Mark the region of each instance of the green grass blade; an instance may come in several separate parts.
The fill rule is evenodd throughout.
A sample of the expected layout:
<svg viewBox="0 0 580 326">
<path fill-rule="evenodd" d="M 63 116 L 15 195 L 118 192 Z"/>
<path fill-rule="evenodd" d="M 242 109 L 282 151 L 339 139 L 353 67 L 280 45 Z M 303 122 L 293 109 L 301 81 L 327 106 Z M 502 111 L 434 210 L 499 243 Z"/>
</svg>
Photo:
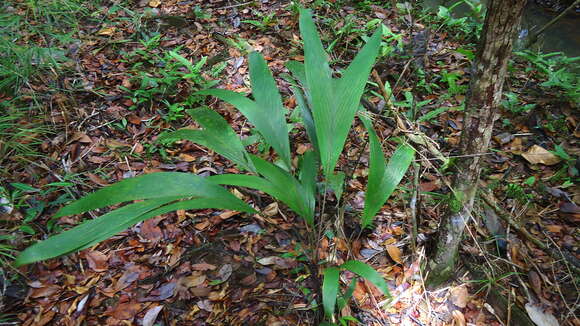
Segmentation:
<svg viewBox="0 0 580 326">
<path fill-rule="evenodd" d="M 339 283 L 339 278 L 340 270 L 334 267 L 330 267 L 326 269 L 325 268 L 324 272 L 322 288 L 322 298 L 324 311 L 327 318 L 332 319 L 334 315 L 338 293 Z"/>
<path fill-rule="evenodd" d="M 247 205 L 242 201 L 233 196 L 226 190 L 214 183 L 210 182 L 203 178 L 189 173 L 169 172 L 160 172 L 140 176 L 124 180 L 117 183 L 94 192 L 78 200 L 59 210 L 55 217 L 60 217 L 75 214 L 79 214 L 91 210 L 133 200 L 162 198 L 169 197 L 187 198 L 188 197 L 211 198 L 221 198 L 225 204 L 230 205 L 237 210 L 243 211 L 247 209 Z"/>
<path fill-rule="evenodd" d="M 249 56 L 250 77 L 252 88 L 252 95 L 261 111 L 258 115 L 263 120 L 262 124 L 269 124 L 271 129 L 262 130 L 258 129 L 263 135 L 269 134 L 270 139 L 265 137 L 268 142 L 277 152 L 288 168 L 291 167 L 291 159 L 288 132 L 285 115 L 286 111 L 282 103 L 282 100 L 274 79 L 262 55 L 256 52 L 252 52 Z"/>
<path fill-rule="evenodd" d="M 240 167 L 249 171 L 256 172 L 254 167 L 240 139 L 224 118 L 216 112 L 208 108 L 199 108 L 201 109 L 189 110 L 187 111 L 193 119 L 197 121 L 204 129 L 202 130 L 182 129 L 172 132 L 163 134 L 159 136 L 158 141 L 167 143 L 177 140 L 185 139 L 204 146 L 216 152 L 230 160 Z"/>
<path fill-rule="evenodd" d="M 371 121 L 367 118 L 361 115 L 361 120 L 367 129 L 369 134 L 370 149 L 369 170 L 367 189 L 365 200 L 365 205 L 361 223 L 363 227 L 368 227 L 372 222 L 375 215 L 394 191 L 406 172 L 414 157 L 414 150 L 410 146 L 402 145 L 398 147 L 386 166 L 385 159 L 380 141 L 373 127 Z"/>
<path fill-rule="evenodd" d="M 374 269 L 370 266 L 362 262 L 354 260 L 350 260 L 341 265 L 341 268 L 348 270 L 371 282 L 372 283 L 387 296 L 391 296 L 390 295 L 387 284 L 381 275 Z"/>
</svg>

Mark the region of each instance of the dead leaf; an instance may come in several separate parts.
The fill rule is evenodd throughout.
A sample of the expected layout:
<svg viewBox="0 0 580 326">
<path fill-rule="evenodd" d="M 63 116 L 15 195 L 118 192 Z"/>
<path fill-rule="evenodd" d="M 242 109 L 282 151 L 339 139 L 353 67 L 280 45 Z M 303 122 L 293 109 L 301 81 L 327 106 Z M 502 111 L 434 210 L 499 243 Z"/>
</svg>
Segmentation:
<svg viewBox="0 0 580 326">
<path fill-rule="evenodd" d="M 525 308 L 531 320 L 538 326 L 560 326 L 557 320 L 552 314 L 544 312 L 539 306 L 528 302 L 525 306 Z"/>
<path fill-rule="evenodd" d="M 195 296 L 201 296 L 203 297 L 208 296 L 211 291 L 211 288 L 201 287 L 195 287 L 188 290 Z"/>
<path fill-rule="evenodd" d="M 449 300 L 456 306 L 460 308 L 465 308 L 467 305 L 468 300 L 469 296 L 467 288 L 464 286 L 455 287 L 451 292 Z"/>
<path fill-rule="evenodd" d="M 43 326 L 49 324 L 56 314 L 56 311 L 52 310 L 50 310 L 42 314 L 41 318 L 33 325 L 35 326 Z"/>
<path fill-rule="evenodd" d="M 213 306 L 210 300 L 203 300 L 199 302 L 197 304 L 199 308 L 206 311 L 211 312 L 213 311 Z"/>
<path fill-rule="evenodd" d="M 291 265 L 286 259 L 276 256 L 268 256 L 270 257 L 265 257 L 258 260 L 258 262 L 262 265 L 274 265 L 280 268 L 281 269 L 287 269 L 292 267 L 292 263 Z"/>
<path fill-rule="evenodd" d="M 107 27 L 103 28 L 97 32 L 98 35 L 109 36 L 113 34 L 116 30 L 116 28 L 111 26 L 112 27 Z"/>
<path fill-rule="evenodd" d="M 142 325 L 145 326 L 153 326 L 156 319 L 160 311 L 162 310 L 163 306 L 157 306 L 148 310 L 144 317 L 143 316 Z"/>
<path fill-rule="evenodd" d="M 75 132 L 75 133 L 71 138 L 69 142 L 70 143 L 77 141 L 81 143 L 90 143 L 92 142 L 91 138 L 84 133 L 82 132 Z"/>
<path fill-rule="evenodd" d="M 527 161 L 533 164 L 555 165 L 561 161 L 561 159 L 552 153 L 548 151 L 542 147 L 538 145 L 534 145 L 529 148 L 526 152 L 521 154 Z"/>
<path fill-rule="evenodd" d="M 90 180 L 97 184 L 102 186 L 106 186 L 110 184 L 108 182 L 97 175 L 92 173 L 87 173 L 88 176 Z"/>
<path fill-rule="evenodd" d="M 153 0 L 149 1 L 148 5 L 153 8 L 157 8 L 161 3 L 161 1 L 159 0 Z"/>
<path fill-rule="evenodd" d="M 205 263 L 196 263 L 198 264 L 193 264 L 191 267 L 192 270 L 199 271 L 215 270 L 217 266 Z"/>
<path fill-rule="evenodd" d="M 221 280 L 223 281 L 227 281 L 231 275 L 233 271 L 231 264 L 226 264 L 222 266 L 218 272 L 218 274 Z"/>
<path fill-rule="evenodd" d="M 531 285 L 534 291 L 538 296 L 539 297 L 543 297 L 542 292 L 542 282 L 540 277 L 537 272 L 536 272 L 532 270 L 528 273 L 528 277 Z"/>
<path fill-rule="evenodd" d="M 461 311 L 455 310 L 452 313 L 452 315 L 456 325 L 459 326 L 464 326 L 466 325 L 466 321 L 465 317 Z"/>
<path fill-rule="evenodd" d="M 113 317 L 119 320 L 128 320 L 133 318 L 141 309 L 141 303 L 129 302 L 127 303 L 122 303 L 116 306 L 112 313 Z"/>
<path fill-rule="evenodd" d="M 206 276 L 202 274 L 192 274 L 192 275 L 185 277 L 183 277 L 180 281 L 180 283 L 188 288 L 195 287 L 203 284 L 206 279 Z"/>
<path fill-rule="evenodd" d="M 98 272 L 102 272 L 108 270 L 108 257 L 104 254 L 98 251 L 90 251 L 85 254 L 85 258 L 87 259 L 89 266 L 93 271 Z"/>
<path fill-rule="evenodd" d="M 387 245 L 386 249 L 389 254 L 389 255 L 396 263 L 401 264 L 403 263 L 401 257 L 401 250 L 397 247 L 393 245 Z"/>
</svg>

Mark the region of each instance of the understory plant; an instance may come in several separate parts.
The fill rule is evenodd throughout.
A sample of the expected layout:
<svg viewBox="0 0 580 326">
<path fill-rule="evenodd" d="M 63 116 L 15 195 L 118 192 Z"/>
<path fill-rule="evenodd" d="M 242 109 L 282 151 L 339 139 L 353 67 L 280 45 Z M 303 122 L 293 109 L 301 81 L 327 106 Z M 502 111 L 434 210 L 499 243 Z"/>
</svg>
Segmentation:
<svg viewBox="0 0 580 326">
<path fill-rule="evenodd" d="M 381 27 L 377 30 L 347 68 L 340 73 L 340 78 L 334 77 L 310 12 L 302 9 L 300 13 L 300 29 L 304 44 L 305 63 L 291 62 L 287 65 L 297 82 L 293 87 L 303 125 L 313 148 L 300 155 L 292 155 L 285 109 L 274 79 L 263 57 L 255 51 L 248 56 L 253 100 L 239 93 L 220 89 L 203 90 L 195 94 L 215 96 L 231 104 L 241 112 L 277 155 L 278 159 L 273 162 L 247 151 L 240 138 L 221 115 L 206 107 L 186 111 L 199 125 L 201 129 L 182 129 L 160 135 L 159 140 L 166 143 L 184 139 L 205 146 L 233 162 L 244 174 L 221 174 L 204 178 L 187 173 L 165 172 L 149 174 L 125 180 L 97 191 L 64 207 L 57 213 L 57 217 L 80 213 L 126 202 L 133 202 L 33 245 L 21 253 L 15 261 L 18 266 L 82 250 L 110 237 L 145 219 L 180 209 L 225 209 L 254 213 L 255 209 L 233 195 L 221 186 L 230 186 L 250 188 L 266 193 L 284 204 L 303 219 L 312 237 L 324 228 L 323 212 L 316 209 L 321 207 L 328 189 L 334 190 L 339 200 L 344 184 L 345 174 L 336 170 L 338 160 L 360 105 L 360 100 L 381 44 Z M 363 228 L 370 227 L 374 217 L 398 185 L 414 157 L 414 150 L 407 145 L 400 145 L 387 165 L 379 138 L 373 128 L 371 120 L 364 114 L 358 115 L 368 131 L 370 147 L 368 189 L 360 221 Z M 384 293 L 389 294 L 386 283 L 379 273 L 365 263 L 350 260 L 337 267 L 329 266 L 323 272 L 322 298 L 325 315 L 332 323 L 336 320 L 334 314 L 336 307 L 343 305 L 349 299 L 348 291 L 339 297 L 339 276 L 341 271 L 347 270 L 371 282 Z"/>
</svg>

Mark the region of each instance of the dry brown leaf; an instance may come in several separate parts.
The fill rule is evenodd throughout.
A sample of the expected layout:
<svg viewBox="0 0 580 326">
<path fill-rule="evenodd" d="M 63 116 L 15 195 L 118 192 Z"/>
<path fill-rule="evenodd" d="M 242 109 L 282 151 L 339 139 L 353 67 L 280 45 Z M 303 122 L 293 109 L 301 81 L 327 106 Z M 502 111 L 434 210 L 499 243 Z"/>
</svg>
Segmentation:
<svg viewBox="0 0 580 326">
<path fill-rule="evenodd" d="M 561 161 L 557 156 L 538 145 L 534 145 L 528 149 L 525 153 L 521 154 L 527 161 L 533 164 L 555 165 Z"/>
<path fill-rule="evenodd" d="M 399 264 L 402 264 L 401 251 L 399 248 L 393 245 L 387 245 L 386 249 L 389 255 L 393 260 L 394 261 Z"/>
<path fill-rule="evenodd" d="M 197 264 L 193 264 L 191 267 L 192 270 L 200 271 L 215 270 L 217 266 L 205 263 L 199 263 Z"/>
<path fill-rule="evenodd" d="M 525 308 L 530 318 L 536 325 L 541 326 L 560 326 L 557 320 L 552 314 L 544 312 L 539 306 L 529 303 L 525 304 Z"/>
<path fill-rule="evenodd" d="M 148 5 L 153 8 L 157 8 L 161 3 L 161 1 L 159 0 L 153 0 L 149 1 Z"/>
<path fill-rule="evenodd" d="M 143 326 L 153 326 L 156 319 L 160 311 L 162 310 L 163 306 L 157 306 L 150 309 L 149 309 L 143 318 L 142 323 Z"/>
<path fill-rule="evenodd" d="M 119 320 L 125 320 L 132 319 L 141 309 L 142 304 L 133 302 L 130 302 L 126 303 L 122 303 L 118 305 L 117 306 L 112 313 L 113 317 Z"/>
<path fill-rule="evenodd" d="M 92 173 L 87 173 L 88 176 L 91 181 L 97 184 L 102 186 L 106 186 L 109 184 L 108 182 L 97 175 Z"/>
<path fill-rule="evenodd" d="M 466 321 L 465 317 L 461 311 L 455 310 L 452 313 L 453 318 L 457 326 L 464 326 L 466 325 Z"/>
<path fill-rule="evenodd" d="M 460 308 L 465 308 L 467 305 L 468 300 L 469 296 L 467 288 L 464 286 L 455 287 L 451 292 L 449 300 L 456 306 Z"/>
<path fill-rule="evenodd" d="M 113 34 L 116 30 L 116 28 L 114 27 L 106 27 L 104 28 L 103 28 L 97 32 L 98 35 L 109 36 Z"/>
<path fill-rule="evenodd" d="M 98 251 L 90 251 L 85 254 L 85 256 L 91 269 L 96 272 L 102 272 L 108 270 L 108 257 L 104 254 Z"/>
<path fill-rule="evenodd" d="M 206 276 L 202 274 L 201 275 L 197 274 L 191 274 L 193 275 L 187 277 L 183 277 L 181 280 L 181 284 L 187 287 L 187 288 L 196 287 L 202 285 L 206 279 Z"/>
</svg>

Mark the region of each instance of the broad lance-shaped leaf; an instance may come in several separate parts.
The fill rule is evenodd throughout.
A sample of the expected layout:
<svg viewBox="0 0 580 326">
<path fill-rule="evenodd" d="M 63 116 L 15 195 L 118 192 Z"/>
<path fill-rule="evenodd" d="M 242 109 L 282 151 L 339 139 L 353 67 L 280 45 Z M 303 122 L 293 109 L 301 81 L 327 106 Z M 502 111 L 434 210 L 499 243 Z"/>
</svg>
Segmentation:
<svg viewBox="0 0 580 326">
<path fill-rule="evenodd" d="M 55 216 L 56 218 L 68 215 L 77 214 L 104 207 L 133 200 L 163 198 L 169 197 L 186 198 L 192 197 L 203 198 L 217 198 L 223 201 L 223 205 L 228 205 L 233 209 L 242 211 L 246 210 L 248 206 L 242 201 L 231 195 L 228 191 L 212 182 L 208 182 L 205 178 L 188 173 L 170 172 L 160 172 L 140 176 L 124 180 L 110 186 L 103 188 L 84 197 L 60 209 Z"/>
<path fill-rule="evenodd" d="M 369 171 L 367 189 L 365 199 L 365 205 L 361 223 L 363 227 L 367 227 L 371 224 L 374 217 L 399 184 L 410 165 L 414 157 L 414 152 L 413 148 L 407 145 L 400 145 L 393 154 L 387 166 L 386 164 L 381 144 L 371 122 L 367 117 L 360 115 L 361 120 L 367 129 L 369 134 L 370 150 Z"/>
<path fill-rule="evenodd" d="M 317 32 L 309 10 L 301 9 L 300 20 L 300 30 L 304 41 L 305 55 L 305 71 L 306 81 L 311 101 L 311 108 L 313 116 L 324 174 L 328 177 L 332 174 L 341 153 L 360 101 L 368 76 L 376 58 L 380 45 L 381 31 L 379 27 L 343 74 L 343 77 L 337 80 L 332 79 L 327 57 Z"/>
<path fill-rule="evenodd" d="M 187 111 L 193 119 L 199 123 L 204 129 L 202 130 L 182 129 L 172 132 L 162 134 L 157 140 L 161 142 L 170 142 L 183 139 L 188 140 L 206 147 L 216 152 L 235 163 L 241 168 L 245 169 L 252 172 L 256 172 L 254 167 L 239 137 L 234 131 L 223 117 L 216 112 L 208 108 L 199 108 L 201 109 L 189 110 Z"/>
<path fill-rule="evenodd" d="M 262 55 L 257 52 L 252 52 L 249 56 L 250 78 L 252 90 L 252 95 L 258 105 L 262 110 L 262 118 L 270 123 L 274 131 L 272 136 L 272 140 L 266 139 L 268 142 L 273 141 L 270 145 L 277 151 L 283 161 L 290 170 L 291 166 L 291 158 L 288 131 L 285 115 L 286 111 L 283 105 L 282 100 L 275 81 Z"/>
<path fill-rule="evenodd" d="M 211 176 L 209 179 L 218 184 L 246 187 L 259 190 L 265 192 L 284 203 L 291 209 L 306 220 L 308 224 L 312 225 L 314 221 L 314 212 L 315 200 L 314 195 L 310 188 L 311 184 L 309 180 L 304 185 L 297 180 L 288 172 L 256 156 L 251 156 L 254 164 L 259 172 L 263 177 L 244 175 L 227 174 Z"/>
<path fill-rule="evenodd" d="M 324 311 L 327 317 L 328 318 L 332 319 L 335 311 L 336 302 L 338 294 L 339 282 L 339 278 L 340 270 L 335 267 L 329 267 L 324 270 L 322 289 L 322 298 Z"/>
<path fill-rule="evenodd" d="M 210 208 L 240 210 L 238 205 L 231 206 L 227 203 L 236 202 L 237 198 L 226 191 L 226 197 L 220 198 L 212 198 L 194 199 L 175 202 L 178 198 L 173 197 L 156 199 L 130 204 L 106 214 L 96 219 L 86 221 L 71 229 L 50 237 L 46 240 L 38 242 L 25 250 L 18 256 L 14 264 L 19 266 L 56 257 L 91 247 L 101 241 L 105 240 L 146 219 L 173 211 L 182 209 L 186 210 Z M 245 212 L 255 212 L 252 208 L 246 205 Z"/>
<path fill-rule="evenodd" d="M 350 271 L 369 281 L 375 285 L 378 289 L 382 291 L 384 295 L 390 296 L 387 284 L 381 275 L 374 269 L 370 266 L 362 262 L 354 260 L 349 260 L 339 267 Z"/>
<path fill-rule="evenodd" d="M 202 95 L 211 95 L 229 103 L 237 108 L 256 128 L 262 135 L 268 144 L 273 147 L 280 157 L 288 170 L 291 168 L 291 159 L 287 125 L 285 118 L 285 112 L 274 80 L 263 58 L 258 54 L 254 54 L 250 56 L 250 71 L 253 93 L 256 101 L 252 101 L 241 94 L 227 90 L 217 89 L 204 90 L 196 93 Z"/>
</svg>

